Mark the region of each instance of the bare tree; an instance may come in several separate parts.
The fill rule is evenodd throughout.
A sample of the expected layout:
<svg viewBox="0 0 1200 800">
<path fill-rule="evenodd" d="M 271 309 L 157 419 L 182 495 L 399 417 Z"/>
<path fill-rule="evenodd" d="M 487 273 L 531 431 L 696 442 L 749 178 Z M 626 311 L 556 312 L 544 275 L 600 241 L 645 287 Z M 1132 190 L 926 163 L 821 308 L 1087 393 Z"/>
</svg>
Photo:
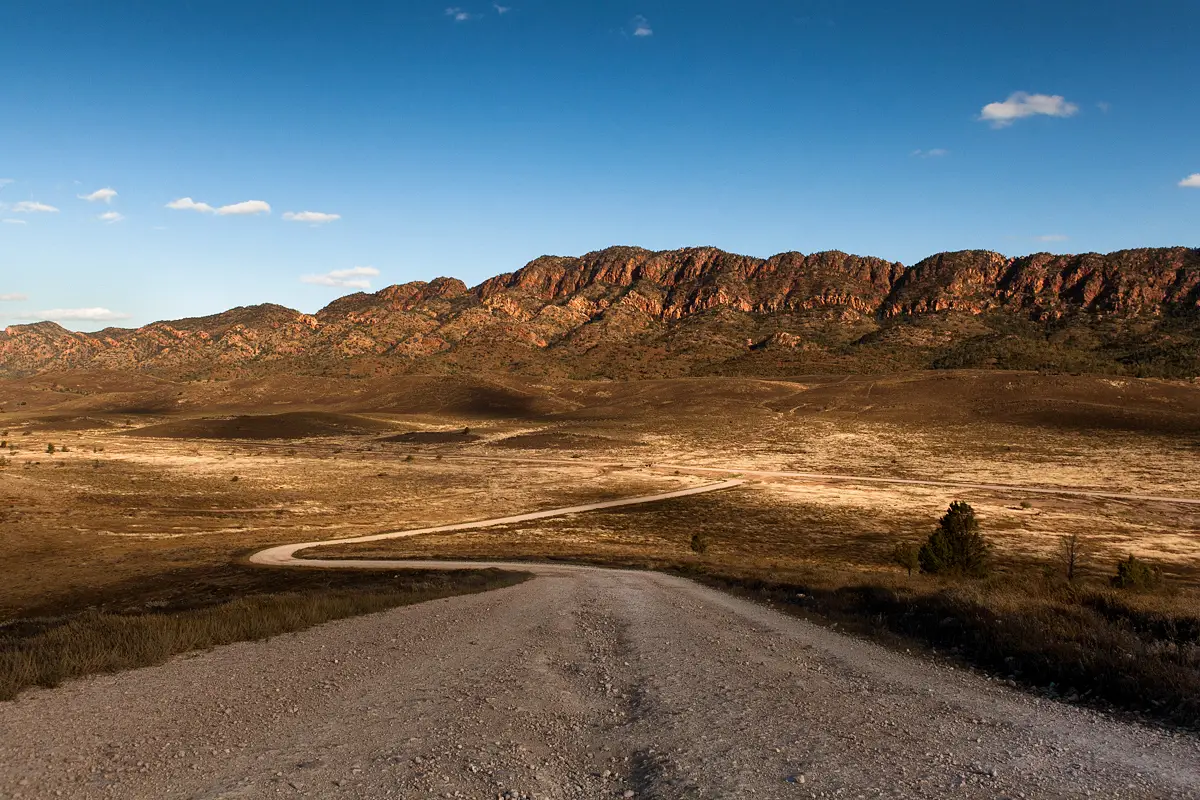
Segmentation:
<svg viewBox="0 0 1200 800">
<path fill-rule="evenodd" d="M 1060 537 L 1059 550 L 1059 557 L 1062 564 L 1065 569 L 1068 582 L 1072 582 L 1084 556 L 1085 550 L 1083 538 L 1077 533 L 1071 533 Z"/>
</svg>

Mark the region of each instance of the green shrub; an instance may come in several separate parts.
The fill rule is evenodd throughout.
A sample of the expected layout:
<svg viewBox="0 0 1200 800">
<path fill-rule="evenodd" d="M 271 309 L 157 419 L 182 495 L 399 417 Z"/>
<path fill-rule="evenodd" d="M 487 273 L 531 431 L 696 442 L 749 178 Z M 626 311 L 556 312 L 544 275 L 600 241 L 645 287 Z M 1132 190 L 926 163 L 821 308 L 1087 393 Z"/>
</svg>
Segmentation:
<svg viewBox="0 0 1200 800">
<path fill-rule="evenodd" d="M 987 574 L 990 547 L 980 532 L 980 526 L 971 505 L 962 501 L 954 501 L 939 522 L 939 526 L 920 549 L 918 555 L 921 570 L 926 573 L 959 576 L 982 577 Z"/>
<path fill-rule="evenodd" d="M 709 538 L 704 532 L 697 532 L 692 535 L 690 542 L 690 547 L 693 552 L 702 555 L 707 551 L 709 544 Z"/>
<path fill-rule="evenodd" d="M 1117 574 L 1110 579 L 1112 584 L 1115 588 L 1128 589 L 1145 589 L 1152 588 L 1158 581 L 1159 577 L 1158 572 L 1155 568 L 1132 555 L 1117 563 Z"/>
</svg>

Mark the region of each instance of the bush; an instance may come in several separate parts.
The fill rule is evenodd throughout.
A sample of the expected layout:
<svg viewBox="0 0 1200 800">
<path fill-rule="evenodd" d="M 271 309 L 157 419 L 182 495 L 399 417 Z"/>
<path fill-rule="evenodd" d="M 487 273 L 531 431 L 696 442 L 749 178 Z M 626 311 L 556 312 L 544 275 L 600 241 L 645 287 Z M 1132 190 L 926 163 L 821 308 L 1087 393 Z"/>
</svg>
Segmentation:
<svg viewBox="0 0 1200 800">
<path fill-rule="evenodd" d="M 922 572 L 934 574 L 979 577 L 986 576 L 988 568 L 989 545 L 983 537 L 973 509 L 967 502 L 954 501 L 941 519 L 938 528 L 919 550 L 918 558 Z"/>
<path fill-rule="evenodd" d="M 1124 589 L 1145 589 L 1152 588 L 1158 581 L 1158 571 L 1150 565 L 1130 554 L 1128 558 L 1117 563 L 1117 574 L 1110 579 L 1113 587 Z"/>
<path fill-rule="evenodd" d="M 707 551 L 709 544 L 709 538 L 704 532 L 697 532 L 692 535 L 690 542 L 690 547 L 693 552 L 702 555 Z"/>
<path fill-rule="evenodd" d="M 48 443 L 45 451 L 49 454 L 55 454 L 55 447 L 53 443 Z"/>
<path fill-rule="evenodd" d="M 919 569 L 921 565 L 919 554 L 921 548 L 914 543 L 906 542 L 899 542 L 894 547 L 890 556 L 892 562 L 901 567 L 907 570 L 908 575 L 911 576 L 915 570 Z"/>
</svg>

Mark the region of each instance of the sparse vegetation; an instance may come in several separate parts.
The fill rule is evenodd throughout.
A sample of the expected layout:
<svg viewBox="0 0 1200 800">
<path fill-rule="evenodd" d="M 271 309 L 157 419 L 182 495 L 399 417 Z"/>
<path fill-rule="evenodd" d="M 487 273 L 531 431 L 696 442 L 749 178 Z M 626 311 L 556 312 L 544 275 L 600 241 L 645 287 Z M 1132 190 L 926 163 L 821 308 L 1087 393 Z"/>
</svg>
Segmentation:
<svg viewBox="0 0 1200 800">
<path fill-rule="evenodd" d="M 690 549 L 696 554 L 703 555 L 707 552 L 709 545 L 709 540 L 707 535 L 703 531 L 698 531 L 691 536 L 690 543 Z"/>
<path fill-rule="evenodd" d="M 1076 532 L 1061 536 L 1059 542 L 1059 557 L 1067 580 L 1069 584 L 1074 581 L 1085 554 L 1085 548 L 1082 536 Z"/>
</svg>

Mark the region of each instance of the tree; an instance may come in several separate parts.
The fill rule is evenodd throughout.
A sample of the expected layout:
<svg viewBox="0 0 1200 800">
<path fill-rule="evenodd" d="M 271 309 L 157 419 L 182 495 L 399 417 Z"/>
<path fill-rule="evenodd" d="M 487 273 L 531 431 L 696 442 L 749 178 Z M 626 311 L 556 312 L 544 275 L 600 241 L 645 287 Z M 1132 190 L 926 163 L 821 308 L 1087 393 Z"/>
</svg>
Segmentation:
<svg viewBox="0 0 1200 800">
<path fill-rule="evenodd" d="M 709 543 L 708 536 L 702 532 L 697 532 L 692 535 L 690 542 L 690 549 L 698 554 L 702 555 L 707 551 Z"/>
<path fill-rule="evenodd" d="M 1073 581 L 1085 551 L 1083 539 L 1077 532 L 1060 537 L 1059 550 L 1059 558 L 1065 570 L 1067 582 Z"/>
<path fill-rule="evenodd" d="M 920 549 L 918 559 L 923 573 L 981 577 L 987 574 L 990 547 L 980 532 L 980 527 L 973 508 L 967 502 L 955 501 L 950 506 L 947 512 L 939 521 L 939 526 Z"/>
<path fill-rule="evenodd" d="M 55 454 L 55 447 L 53 443 L 47 444 L 46 452 L 49 454 Z"/>
<path fill-rule="evenodd" d="M 897 542 L 894 547 L 891 554 L 891 558 L 892 562 L 907 570 L 908 575 L 911 577 L 914 571 L 920 568 L 920 562 L 919 557 L 920 547 L 914 543 L 908 542 Z"/>
</svg>

